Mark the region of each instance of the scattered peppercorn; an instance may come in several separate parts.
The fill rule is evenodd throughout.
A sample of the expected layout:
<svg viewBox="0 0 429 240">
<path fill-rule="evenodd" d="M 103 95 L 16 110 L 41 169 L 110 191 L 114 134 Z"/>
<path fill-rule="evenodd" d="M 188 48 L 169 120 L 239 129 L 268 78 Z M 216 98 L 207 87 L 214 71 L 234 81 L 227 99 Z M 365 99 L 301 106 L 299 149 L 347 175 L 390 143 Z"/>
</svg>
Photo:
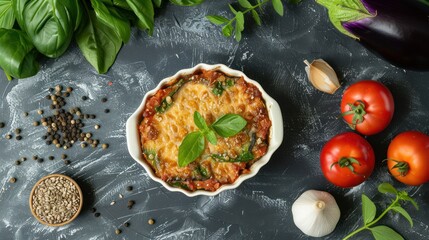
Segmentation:
<svg viewBox="0 0 429 240">
<path fill-rule="evenodd" d="M 4 137 L 7 139 L 11 139 L 12 137 L 12 135 L 10 134 L 8 134 Z"/>
<path fill-rule="evenodd" d="M 67 166 L 68 165 L 71 163 L 70 160 L 64 160 L 64 162 Z"/>
<path fill-rule="evenodd" d="M 39 156 L 36 155 L 32 156 L 33 161 L 34 160 L 37 160 L 39 158 L 37 157 Z"/>
<path fill-rule="evenodd" d="M 135 203 L 135 201 L 131 200 L 127 202 L 129 203 L 127 205 L 128 209 L 131 209 Z"/>
<path fill-rule="evenodd" d="M 53 156 L 49 156 L 48 159 L 50 160 L 54 160 L 56 158 Z"/>
<path fill-rule="evenodd" d="M 131 186 L 127 186 L 126 190 L 128 191 L 132 191 L 133 189 L 133 187 Z"/>
<path fill-rule="evenodd" d="M 20 141 L 21 139 L 22 141 L 22 136 L 18 135 L 16 136 L 16 140 Z"/>
<path fill-rule="evenodd" d="M 108 144 L 104 143 L 103 145 L 102 143 L 102 148 L 105 149 L 106 149 L 110 146 Z"/>
<path fill-rule="evenodd" d="M 60 85 L 56 85 L 55 88 L 56 93 L 57 92 L 61 92 L 62 90 L 62 86 Z"/>
<path fill-rule="evenodd" d="M 67 157 L 67 155 L 66 154 L 62 154 L 61 157 L 62 159 L 66 159 Z"/>
<path fill-rule="evenodd" d="M 95 217 L 99 217 L 100 215 L 99 211 L 98 213 L 97 211 L 94 215 Z"/>
<path fill-rule="evenodd" d="M 151 225 L 153 225 L 155 222 L 155 220 L 151 218 L 148 220 L 148 224 Z"/>
<path fill-rule="evenodd" d="M 130 223 L 129 222 L 125 222 L 124 225 L 124 227 L 129 227 L 130 225 Z"/>
<path fill-rule="evenodd" d="M 73 91 L 73 88 L 71 87 L 67 87 L 66 89 L 66 93 L 67 92 L 69 93 Z"/>
<path fill-rule="evenodd" d="M 15 183 L 17 179 L 13 177 L 9 179 L 10 184 L 11 183 Z"/>
<path fill-rule="evenodd" d="M 39 158 L 37 161 L 40 163 L 41 163 L 45 160 L 43 158 Z"/>
<path fill-rule="evenodd" d="M 99 126 L 98 124 L 93 127 L 97 130 L 100 128 L 100 124 Z"/>
<path fill-rule="evenodd" d="M 34 121 L 33 124 L 33 126 L 38 126 L 39 124 L 39 122 L 38 121 Z"/>
<path fill-rule="evenodd" d="M 107 102 L 107 98 L 103 98 L 102 97 L 101 102 L 105 103 L 103 102 Z"/>
<path fill-rule="evenodd" d="M 25 118 L 26 117 L 29 115 L 28 112 L 24 112 L 23 114 Z"/>
<path fill-rule="evenodd" d="M 104 111 L 105 113 L 109 113 L 110 111 L 110 109 L 105 109 Z"/>
<path fill-rule="evenodd" d="M 96 211 L 96 208 L 92 208 L 91 211 L 93 213 L 97 212 Z"/>
<path fill-rule="evenodd" d="M 0 122 L 0 128 L 4 128 L 5 127 L 5 123 L 4 122 Z"/>
<path fill-rule="evenodd" d="M 21 132 L 21 130 L 22 129 L 19 128 L 15 129 L 15 133 L 18 134 L 22 133 Z"/>
<path fill-rule="evenodd" d="M 26 157 L 22 157 L 21 159 L 22 161 L 26 161 L 28 159 Z"/>
<path fill-rule="evenodd" d="M 16 165 L 20 165 L 21 163 L 21 161 L 20 160 L 16 160 L 15 163 Z"/>
<path fill-rule="evenodd" d="M 88 97 L 86 96 L 82 96 L 82 100 L 84 101 L 88 100 Z"/>
<path fill-rule="evenodd" d="M 36 112 L 41 115 L 45 112 L 41 109 L 40 109 Z"/>
<path fill-rule="evenodd" d="M 116 229 L 115 232 L 115 234 L 119 235 L 120 234 L 123 232 L 119 229 Z"/>
</svg>

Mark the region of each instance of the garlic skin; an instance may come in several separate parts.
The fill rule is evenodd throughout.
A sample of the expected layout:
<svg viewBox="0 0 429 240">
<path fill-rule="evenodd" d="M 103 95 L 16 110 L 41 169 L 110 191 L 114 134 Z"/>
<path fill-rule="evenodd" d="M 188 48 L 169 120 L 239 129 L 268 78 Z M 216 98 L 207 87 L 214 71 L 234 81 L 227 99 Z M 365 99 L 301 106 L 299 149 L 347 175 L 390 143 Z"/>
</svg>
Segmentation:
<svg viewBox="0 0 429 240">
<path fill-rule="evenodd" d="M 314 87 L 319 90 L 326 93 L 334 94 L 336 90 L 340 88 L 340 84 L 337 75 L 333 69 L 328 63 L 321 59 L 316 59 L 310 63 L 306 60 L 303 62 L 307 65 L 305 68 L 308 78 Z"/>
<path fill-rule="evenodd" d="M 329 193 L 323 191 L 309 190 L 305 192 L 293 203 L 292 208 L 293 219 L 296 226 L 305 234 L 314 237 L 322 237 L 328 235 L 335 229 L 340 217 L 340 210 L 333 196 Z"/>
</svg>

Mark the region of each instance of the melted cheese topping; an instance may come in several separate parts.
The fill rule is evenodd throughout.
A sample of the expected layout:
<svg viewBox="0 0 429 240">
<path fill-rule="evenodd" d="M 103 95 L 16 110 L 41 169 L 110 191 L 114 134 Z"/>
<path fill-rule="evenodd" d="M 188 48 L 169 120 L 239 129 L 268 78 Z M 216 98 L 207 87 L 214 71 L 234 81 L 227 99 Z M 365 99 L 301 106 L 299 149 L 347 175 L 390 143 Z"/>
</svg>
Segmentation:
<svg viewBox="0 0 429 240">
<path fill-rule="evenodd" d="M 262 137 L 259 130 L 261 120 L 269 121 L 265 105 L 258 89 L 255 97 L 255 87 L 241 79 L 236 79 L 235 84 L 226 88 L 220 96 L 213 94 L 213 85 L 204 79 L 186 81 L 168 102 L 172 104 L 163 112 L 158 112 L 151 116 L 144 118 L 140 126 L 141 136 L 144 154 L 148 162 L 154 169 L 156 175 L 168 182 L 181 181 L 189 190 L 202 189 L 213 191 L 223 184 L 231 183 L 254 162 L 219 162 L 212 158 L 212 154 L 222 154 L 228 158 L 235 158 L 243 152 L 243 148 L 250 145 L 253 136 L 258 135 L 258 142 L 254 149 L 260 149 L 261 145 L 265 147 L 261 155 L 265 154 L 269 131 L 265 131 Z M 193 116 L 195 111 L 199 112 L 209 125 L 225 114 L 233 113 L 241 115 L 248 123 L 245 129 L 233 137 L 224 138 L 217 135 L 218 143 L 214 145 L 206 141 L 203 154 L 194 162 L 185 167 L 178 167 L 178 159 L 179 147 L 186 135 L 198 129 L 194 122 Z M 255 150 L 255 161 L 262 156 Z M 204 174 L 194 172 L 202 169 Z M 154 108 L 148 104 L 147 108 Z"/>
</svg>

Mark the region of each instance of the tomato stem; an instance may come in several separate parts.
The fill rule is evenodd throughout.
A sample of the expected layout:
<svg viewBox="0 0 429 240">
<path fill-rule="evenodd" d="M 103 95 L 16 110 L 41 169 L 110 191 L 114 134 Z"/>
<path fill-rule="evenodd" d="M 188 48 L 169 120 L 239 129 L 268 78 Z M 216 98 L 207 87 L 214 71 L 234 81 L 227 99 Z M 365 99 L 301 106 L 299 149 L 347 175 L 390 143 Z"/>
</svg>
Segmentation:
<svg viewBox="0 0 429 240">
<path fill-rule="evenodd" d="M 351 104 L 350 103 L 346 104 L 350 107 L 350 110 L 342 113 L 341 116 L 343 117 L 349 115 L 353 115 L 352 123 L 348 125 L 354 130 L 355 130 L 357 124 L 361 123 L 364 121 L 364 117 L 366 114 L 365 107 L 366 107 L 363 101 L 362 100 L 358 100 Z"/>
<path fill-rule="evenodd" d="M 351 157 L 342 157 L 340 160 L 331 164 L 330 168 L 331 170 L 333 166 L 337 164 L 342 168 L 346 167 L 350 169 L 351 170 L 353 174 L 360 175 L 359 173 L 355 172 L 355 170 L 353 164 L 358 164 L 359 166 L 361 165 L 359 161 L 355 158 Z"/>
<path fill-rule="evenodd" d="M 410 168 L 408 163 L 404 161 L 401 161 L 393 159 L 386 159 L 386 161 L 392 161 L 396 163 L 391 169 L 393 170 L 393 169 L 397 168 L 397 170 L 399 173 L 399 175 L 403 177 L 407 175 L 409 171 L 409 167 Z"/>
</svg>

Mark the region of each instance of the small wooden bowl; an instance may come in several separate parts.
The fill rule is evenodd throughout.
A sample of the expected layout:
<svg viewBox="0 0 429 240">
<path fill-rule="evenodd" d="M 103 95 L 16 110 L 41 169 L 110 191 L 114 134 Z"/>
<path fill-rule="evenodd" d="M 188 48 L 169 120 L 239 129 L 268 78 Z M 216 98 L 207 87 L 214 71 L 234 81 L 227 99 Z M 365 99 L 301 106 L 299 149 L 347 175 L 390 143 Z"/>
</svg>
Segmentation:
<svg viewBox="0 0 429 240">
<path fill-rule="evenodd" d="M 32 215 L 41 223 L 49 226 L 56 227 L 63 226 L 73 221 L 79 214 L 82 209 L 83 205 L 83 195 L 81 189 L 77 183 L 71 178 L 65 175 L 61 174 L 51 174 L 42 178 L 36 183 L 32 189 L 31 194 L 30 192 L 29 204 Z M 42 181 L 46 180 L 44 179 L 52 178 L 53 177 L 62 177 L 71 182 L 76 188 L 78 192 L 80 201 L 78 209 L 71 219 L 67 221 L 61 223 L 55 224 L 51 224 L 43 220 L 36 214 L 36 210 L 33 206 L 33 198 L 36 189 Z"/>
</svg>

